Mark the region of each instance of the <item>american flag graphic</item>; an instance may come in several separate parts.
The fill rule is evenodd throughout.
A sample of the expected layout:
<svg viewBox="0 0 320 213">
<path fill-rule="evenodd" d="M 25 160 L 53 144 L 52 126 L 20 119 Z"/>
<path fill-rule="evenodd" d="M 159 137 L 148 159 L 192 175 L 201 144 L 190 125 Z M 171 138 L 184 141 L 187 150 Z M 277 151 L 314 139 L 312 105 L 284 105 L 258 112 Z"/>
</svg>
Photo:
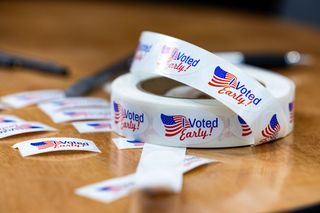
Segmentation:
<svg viewBox="0 0 320 213">
<path fill-rule="evenodd" d="M 64 114 L 72 117 L 86 116 L 89 114 L 86 112 L 64 112 Z"/>
<path fill-rule="evenodd" d="M 144 142 L 141 141 L 136 139 L 131 139 L 133 140 L 127 140 L 128 143 L 131 143 L 135 145 L 133 146 L 140 146 L 144 145 Z"/>
<path fill-rule="evenodd" d="M 242 131 L 242 136 L 247 136 L 251 134 L 252 133 L 251 129 L 247 123 L 239 116 L 238 115 L 238 119 L 240 123 Z"/>
<path fill-rule="evenodd" d="M 16 121 L 8 119 L 2 118 L 0 118 L 0 123 L 7 123 L 14 122 Z"/>
<path fill-rule="evenodd" d="M 87 125 L 96 128 L 94 129 L 99 129 L 103 128 L 112 127 L 107 123 L 88 123 Z"/>
<path fill-rule="evenodd" d="M 274 114 L 271 119 L 270 122 L 264 130 L 262 130 L 262 135 L 266 138 L 270 139 L 274 139 L 277 135 L 277 134 L 280 130 L 280 125 L 277 119 L 276 114 Z"/>
<path fill-rule="evenodd" d="M 176 60 L 178 56 L 179 49 L 177 48 L 170 48 L 170 52 L 171 50 L 169 60 Z"/>
<path fill-rule="evenodd" d="M 230 87 L 235 88 L 237 83 L 237 78 L 232 74 L 225 71 L 218 66 L 217 66 L 214 71 L 214 74 L 211 80 L 211 81 L 208 82 L 209 85 L 215 87 Z"/>
<path fill-rule="evenodd" d="M 113 102 L 114 110 L 115 114 L 114 112 L 114 121 L 116 124 L 120 122 L 123 119 L 124 115 L 123 109 L 121 105 L 115 102 Z"/>
<path fill-rule="evenodd" d="M 62 142 L 52 141 L 43 141 L 39 142 L 32 143 L 29 145 L 35 146 L 39 149 L 37 150 L 40 150 L 48 148 L 53 147 L 60 144 Z"/>
<path fill-rule="evenodd" d="M 62 101 L 52 101 L 51 103 L 58 106 L 63 106 L 67 104 L 68 103 L 66 103 Z"/>
<path fill-rule="evenodd" d="M 295 103 L 291 102 L 289 104 L 289 122 L 292 123 L 293 123 L 294 119 L 294 104 Z"/>
<path fill-rule="evenodd" d="M 97 190 L 101 191 L 105 191 L 116 192 L 121 191 L 121 190 L 126 188 L 134 184 L 132 183 L 129 183 L 121 185 L 108 186 L 102 187 Z"/>
<path fill-rule="evenodd" d="M 17 128 L 26 129 L 32 129 L 41 128 L 43 127 L 37 126 L 33 126 L 29 124 L 24 124 L 20 126 L 17 126 Z"/>
<path fill-rule="evenodd" d="M 164 123 L 165 131 L 165 136 L 171 137 L 176 135 L 183 131 L 184 129 L 192 127 L 190 125 L 190 124 L 185 116 L 181 115 L 174 115 L 170 116 L 162 114 L 161 113 L 161 118 L 163 125 Z"/>
<path fill-rule="evenodd" d="M 32 94 L 22 94 L 24 95 L 20 95 L 16 96 L 17 99 L 22 100 L 32 100 L 37 98 L 37 96 L 35 96 Z"/>
</svg>

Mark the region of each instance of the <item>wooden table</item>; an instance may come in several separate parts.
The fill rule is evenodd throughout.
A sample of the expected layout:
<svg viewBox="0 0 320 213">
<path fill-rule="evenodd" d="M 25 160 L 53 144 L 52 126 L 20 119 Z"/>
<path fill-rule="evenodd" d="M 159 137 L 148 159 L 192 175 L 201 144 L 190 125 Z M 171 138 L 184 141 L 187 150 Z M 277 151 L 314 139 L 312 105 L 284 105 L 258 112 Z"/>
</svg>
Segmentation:
<svg viewBox="0 0 320 213">
<path fill-rule="evenodd" d="M 69 123 L 56 125 L 35 106 L 14 110 L 5 111 L 29 120 L 41 121 L 58 128 L 59 132 L 22 135 L 1 140 L 0 145 L 0 212 L 129 212 L 259 212 L 280 211 L 320 202 L 320 110 L 319 82 L 320 76 L 320 52 L 319 31 L 266 17 L 198 7 L 153 5 L 130 5 L 95 3 L 35 2 L 37 3 L 0 3 L 0 49 L 36 57 L 50 59 L 70 67 L 72 71 L 71 76 L 66 78 L 34 73 L 20 69 L 12 70 L 0 69 L 0 95 L 29 90 L 66 87 L 76 80 L 125 55 L 136 47 L 140 32 L 144 30 L 158 31 L 181 38 L 213 51 L 277 51 L 296 50 L 311 54 L 314 59 L 313 65 L 297 67 L 278 71 L 294 80 L 297 85 L 295 131 L 287 137 L 276 142 L 260 146 L 225 149 L 188 149 L 188 153 L 220 160 L 220 163 L 202 167 L 185 175 L 182 194 L 168 196 L 152 197 L 141 194 L 135 194 L 110 204 L 105 204 L 81 197 L 74 194 L 75 188 L 88 184 L 134 172 L 142 150 L 119 151 L 110 141 L 111 133 L 79 134 Z M 11 148 L 14 143 L 28 139 L 48 136 L 78 137 L 94 140 L 102 152 L 101 154 L 87 153 L 58 153 L 22 158 L 19 153 Z M 99 91 L 91 95 L 109 98 L 104 92 Z"/>
</svg>

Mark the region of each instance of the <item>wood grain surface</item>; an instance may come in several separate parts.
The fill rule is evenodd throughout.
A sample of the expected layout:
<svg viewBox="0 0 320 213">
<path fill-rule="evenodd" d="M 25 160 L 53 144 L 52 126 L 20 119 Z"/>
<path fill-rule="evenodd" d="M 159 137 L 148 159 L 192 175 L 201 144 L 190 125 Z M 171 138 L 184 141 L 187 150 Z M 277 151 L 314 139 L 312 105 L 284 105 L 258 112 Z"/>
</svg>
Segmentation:
<svg viewBox="0 0 320 213">
<path fill-rule="evenodd" d="M 134 172 L 140 157 L 141 150 L 118 150 L 110 141 L 111 133 L 80 134 L 69 124 L 55 124 L 35 106 L 5 111 L 28 120 L 40 121 L 58 128 L 59 132 L 27 134 L 0 140 L 0 212 L 50 212 L 54 213 L 89 212 L 253 212 L 269 212 L 286 210 L 320 202 L 320 98 L 319 94 L 320 64 L 320 52 L 319 31 L 272 18 L 255 15 L 225 11 L 214 8 L 179 6 L 101 3 L 59 2 L 9 3 L 0 3 L 0 49 L 33 57 L 47 59 L 70 67 L 72 74 L 66 78 L 32 72 L 21 69 L 11 70 L 0 68 L 0 95 L 29 90 L 56 88 L 65 88 L 76 80 L 125 55 L 136 47 L 140 31 L 147 30 L 160 32 L 181 38 L 213 51 L 279 51 L 296 50 L 313 55 L 313 64 L 309 66 L 300 66 L 277 71 L 294 80 L 297 86 L 296 98 L 295 129 L 291 135 L 276 142 L 255 147 L 220 149 L 187 149 L 189 154 L 218 159 L 221 163 L 202 167 L 185 175 L 182 193 L 177 195 L 151 197 L 140 192 L 110 204 L 105 204 L 81 197 L 74 194 L 75 188 L 88 184 Z M 60 136 L 84 138 L 93 140 L 102 151 L 102 154 L 88 153 L 54 153 L 24 158 L 17 151 L 10 148 L 14 143 L 28 139 L 49 136 Z M 102 90 L 91 95 L 109 98 Z"/>
</svg>

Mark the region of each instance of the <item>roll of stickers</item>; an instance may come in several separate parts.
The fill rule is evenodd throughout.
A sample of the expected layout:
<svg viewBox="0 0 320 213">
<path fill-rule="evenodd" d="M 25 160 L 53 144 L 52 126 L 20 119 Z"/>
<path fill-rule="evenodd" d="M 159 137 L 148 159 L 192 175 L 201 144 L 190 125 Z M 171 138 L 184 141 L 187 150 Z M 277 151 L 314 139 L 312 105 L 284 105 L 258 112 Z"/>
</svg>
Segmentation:
<svg viewBox="0 0 320 213">
<path fill-rule="evenodd" d="M 285 77 L 262 69 L 245 65 L 234 65 L 201 48 L 181 40 L 157 33 L 143 32 L 131 68 L 131 73 L 118 77 L 112 84 L 112 105 L 113 128 L 117 133 L 126 137 L 138 139 L 148 143 L 171 146 L 186 147 L 231 147 L 265 143 L 285 136 L 293 130 L 293 106 L 295 86 L 293 82 Z"/>
</svg>

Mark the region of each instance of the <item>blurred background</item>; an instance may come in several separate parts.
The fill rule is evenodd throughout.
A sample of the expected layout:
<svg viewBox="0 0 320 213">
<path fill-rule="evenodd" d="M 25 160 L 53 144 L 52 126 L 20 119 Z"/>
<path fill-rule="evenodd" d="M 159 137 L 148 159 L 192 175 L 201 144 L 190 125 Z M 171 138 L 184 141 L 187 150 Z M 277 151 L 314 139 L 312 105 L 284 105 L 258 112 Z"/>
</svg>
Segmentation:
<svg viewBox="0 0 320 213">
<path fill-rule="evenodd" d="M 201 7 L 222 8 L 230 10 L 239 11 L 243 11 L 249 13 L 261 14 L 274 16 L 288 20 L 305 24 L 317 27 L 319 27 L 320 23 L 320 16 L 319 12 L 320 6 L 320 2 L 317 0 L 258 0 L 260 1 L 252 0 L 239 0 L 235 1 L 231 0 L 209 0 L 211 1 L 203 0 L 192 1 L 188 0 L 174 0 L 176 1 L 168 0 L 155 1 L 139 0 L 132 1 L 128 0 L 58 0 L 58 1 L 63 2 L 71 2 L 75 3 L 88 2 L 114 3 L 129 4 L 151 4 L 174 5 L 178 5 L 181 7 L 186 7 L 190 6 Z M 58 2 L 55 0 L 48 0 L 32 1 L 28 0 L 24 1 L 14 0 L 2 0 L 2 2 L 43 2 L 47 1 Z"/>
<path fill-rule="evenodd" d="M 179 5 L 183 7 L 190 6 L 200 6 L 226 9 L 236 11 L 242 11 L 248 13 L 270 15 L 287 20 L 300 23 L 305 24 L 312 26 L 319 27 L 320 23 L 320 16 L 319 12 L 320 6 L 320 1 L 316 0 L 258 0 L 260 1 L 252 0 L 239 0 L 235 1 L 229 0 L 213 0 L 209 1 L 203 0 L 191 1 L 189 0 L 185 1 L 179 0 L 175 1 L 165 0 L 160 1 L 153 1 L 152 4 L 170 4 Z M 134 2 L 139 3 L 151 3 L 151 1 L 145 1 L 142 0 Z M 122 2 L 129 3 L 133 1 L 113 1 L 116 2 Z"/>
<path fill-rule="evenodd" d="M 70 76 L 63 79 L 55 76 L 45 79 L 54 87 L 66 87 L 80 78 L 89 74 L 134 51 L 140 34 L 144 30 L 159 32 L 183 39 L 214 52 L 227 51 L 237 51 L 259 53 L 270 52 L 274 53 L 278 52 L 282 53 L 293 50 L 313 55 L 317 55 L 319 51 L 311 45 L 301 44 L 306 40 L 315 40 L 320 24 L 320 15 L 318 11 L 320 7 L 320 1 L 314 0 L 240 0 L 236 1 L 226 0 L 216 0 L 208 1 L 202 0 L 192 1 L 170 0 L 156 1 L 130 1 L 126 0 L 84 1 L 71 0 L 67 1 L 10 1 L 0 1 L 0 51 L 20 54 L 24 56 L 42 60 L 46 59 L 68 67 L 70 71 Z M 8 91 L 16 91 L 16 87 L 4 81 Z M 1 72 L 0 77 L 7 78 L 12 78 L 14 74 Z M 42 85 L 35 81 L 29 89 L 38 89 Z M 41 78 L 48 76 L 39 72 L 36 77 L 32 74 L 33 78 Z M 305 29 L 315 33 L 311 35 L 304 33 Z M 23 76 L 31 74 L 19 73 Z"/>
<path fill-rule="evenodd" d="M 213 0 L 209 1 L 201 0 L 196 1 L 175 1 L 176 3 L 181 2 L 179 3 L 187 2 L 194 5 L 207 5 L 211 7 L 222 8 L 236 11 L 238 10 L 249 13 L 269 15 L 275 16 L 281 18 L 288 20 L 305 24 L 319 27 L 320 23 L 320 16 L 319 12 L 320 6 L 320 1 L 316 0 L 261 0 L 257 1 L 253 0 L 239 0 L 235 1 L 229 0 Z M 158 1 L 165 4 L 174 3 L 168 0 Z"/>
<path fill-rule="evenodd" d="M 303 66 L 293 66 L 274 70 L 292 79 L 297 85 L 296 102 L 296 128 L 294 134 L 287 137 L 285 143 L 274 143 L 255 151 L 248 149 L 214 150 L 227 163 L 214 168 L 212 173 L 197 173 L 186 178 L 184 191 L 179 198 L 178 206 L 182 212 L 202 212 L 225 209 L 231 212 L 245 206 L 248 212 L 274 212 L 285 209 L 290 209 L 319 201 L 319 132 L 319 92 L 320 48 L 319 37 L 320 15 L 320 0 L 216 0 L 206 1 L 202 0 L 186 1 L 175 0 L 153 1 L 89 1 L 70 0 L 66 1 L 21 1 L 9 0 L 0 2 L 0 51 L 39 60 L 43 60 L 67 67 L 70 75 L 55 75 L 43 72 L 32 72 L 22 67 L 15 69 L 0 67 L 0 96 L 18 92 L 43 89 L 65 89 L 79 80 L 92 74 L 135 51 L 141 31 L 148 30 L 170 35 L 188 41 L 213 52 L 228 51 L 240 51 L 246 53 L 278 52 L 282 53 L 294 50 L 311 56 L 314 60 L 314 64 Z M 74 194 L 74 188 L 100 180 L 133 172 L 139 156 L 117 152 L 105 152 L 105 157 L 110 160 L 92 158 L 90 162 L 94 167 L 94 172 L 85 173 L 84 166 L 80 161 L 70 161 L 69 168 L 60 161 L 49 165 L 57 166 L 57 170 L 39 170 L 33 174 L 29 171 L 33 164 L 22 163 L 22 159 L 15 156 L 9 144 L 3 140 L 1 150 L 8 150 L 8 157 L 0 167 L 1 189 L 5 192 L 0 194 L 0 212 L 126 212 L 130 201 L 126 200 L 110 205 L 104 205 L 97 202 L 81 199 Z M 19 113 L 30 114 L 37 120 L 41 115 L 35 106 Z M 109 94 L 100 89 L 89 95 L 108 98 Z M 213 150 L 197 150 L 200 154 L 209 155 Z M 105 145 L 105 136 L 100 136 L 99 143 Z M 173 205 L 166 203 L 160 206 L 169 207 Z M 78 175 L 82 170 L 85 175 Z"/>
</svg>

